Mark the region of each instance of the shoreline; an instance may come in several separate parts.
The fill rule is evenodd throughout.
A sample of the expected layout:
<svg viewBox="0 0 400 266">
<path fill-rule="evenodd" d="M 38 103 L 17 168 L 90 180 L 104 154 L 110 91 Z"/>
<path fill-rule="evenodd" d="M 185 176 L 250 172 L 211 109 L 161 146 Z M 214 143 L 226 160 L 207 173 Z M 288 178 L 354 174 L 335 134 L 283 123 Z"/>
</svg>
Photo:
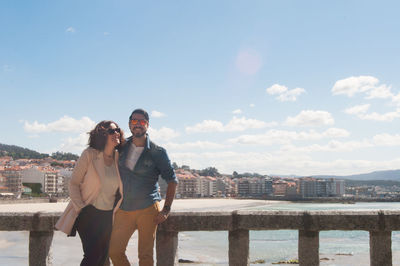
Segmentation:
<svg viewBox="0 0 400 266">
<path fill-rule="evenodd" d="M 259 207 L 273 205 L 286 204 L 291 202 L 283 201 L 277 201 L 246 199 L 237 200 L 235 199 L 217 199 L 214 198 L 210 199 L 175 199 L 172 205 L 172 212 L 182 212 L 195 211 L 199 212 L 204 211 L 232 211 L 247 208 Z M 66 200 L 65 202 L 50 203 L 46 202 L 40 203 L 30 203 L 24 202 L 25 204 L 16 203 L 12 204 L 9 203 L 5 204 L 0 204 L 0 212 L 63 212 L 68 204 Z M 164 199 L 159 204 L 163 205 Z"/>
</svg>

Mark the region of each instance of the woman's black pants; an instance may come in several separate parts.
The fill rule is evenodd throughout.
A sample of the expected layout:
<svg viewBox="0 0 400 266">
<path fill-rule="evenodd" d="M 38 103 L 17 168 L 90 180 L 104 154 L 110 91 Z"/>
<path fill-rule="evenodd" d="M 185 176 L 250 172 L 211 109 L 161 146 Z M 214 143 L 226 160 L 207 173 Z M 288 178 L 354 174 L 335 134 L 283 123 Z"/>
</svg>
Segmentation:
<svg viewBox="0 0 400 266">
<path fill-rule="evenodd" d="M 76 222 L 76 227 L 81 239 L 84 255 L 80 265 L 83 266 L 103 266 L 108 256 L 109 243 L 111 235 L 113 211 L 105 211 L 97 209 L 93 205 L 88 205 L 81 210 Z"/>
</svg>

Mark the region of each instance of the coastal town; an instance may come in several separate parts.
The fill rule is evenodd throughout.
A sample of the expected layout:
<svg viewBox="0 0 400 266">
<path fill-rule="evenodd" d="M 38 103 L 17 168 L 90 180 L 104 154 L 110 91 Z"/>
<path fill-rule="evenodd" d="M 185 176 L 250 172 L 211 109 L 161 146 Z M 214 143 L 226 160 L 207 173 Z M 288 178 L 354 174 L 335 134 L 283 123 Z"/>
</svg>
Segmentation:
<svg viewBox="0 0 400 266">
<path fill-rule="evenodd" d="M 361 200 L 386 200 L 395 201 L 400 199 L 399 186 L 394 184 L 384 186 L 365 184 L 332 178 L 298 177 L 281 177 L 247 173 L 241 174 L 235 172 L 231 175 L 217 173 L 217 169 L 210 167 L 203 170 L 195 170 L 185 165 L 179 166 L 173 163 L 179 182 L 175 198 L 240 198 L 298 200 L 311 200 L 315 199 L 338 200 L 356 199 Z M 50 157 L 39 159 L 15 159 L 11 156 L 1 156 L 0 161 L 0 198 L 31 198 L 35 197 L 68 198 L 68 185 L 76 160 L 58 160 Z M 160 193 L 165 196 L 166 184 L 160 177 Z"/>
</svg>

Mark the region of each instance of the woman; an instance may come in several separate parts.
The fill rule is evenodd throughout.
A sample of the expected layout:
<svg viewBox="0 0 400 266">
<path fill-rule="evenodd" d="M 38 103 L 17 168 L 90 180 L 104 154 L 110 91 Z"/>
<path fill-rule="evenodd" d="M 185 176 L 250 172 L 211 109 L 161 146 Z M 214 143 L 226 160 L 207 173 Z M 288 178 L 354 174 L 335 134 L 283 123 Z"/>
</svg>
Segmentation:
<svg viewBox="0 0 400 266">
<path fill-rule="evenodd" d="M 82 153 L 74 168 L 69 185 L 70 196 L 71 200 L 63 214 L 58 221 L 55 227 L 70 236 L 75 236 L 78 230 L 83 247 L 84 255 L 80 265 L 103 265 L 107 257 L 108 253 L 109 242 L 111 234 L 113 217 L 113 211 L 118 209 L 122 198 L 122 184 L 118 169 L 118 150 L 122 147 L 124 140 L 123 133 L 115 122 L 111 121 L 102 121 L 90 132 L 88 147 Z"/>
</svg>

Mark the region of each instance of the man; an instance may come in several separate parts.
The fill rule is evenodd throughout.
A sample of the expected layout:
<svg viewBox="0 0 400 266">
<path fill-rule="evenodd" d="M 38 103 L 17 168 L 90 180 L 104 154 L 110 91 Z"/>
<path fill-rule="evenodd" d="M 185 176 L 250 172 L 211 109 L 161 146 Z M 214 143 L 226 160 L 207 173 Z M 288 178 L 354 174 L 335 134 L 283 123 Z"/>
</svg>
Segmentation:
<svg viewBox="0 0 400 266">
<path fill-rule="evenodd" d="M 149 125 L 149 117 L 147 112 L 142 109 L 136 109 L 132 113 L 129 119 L 129 127 L 132 133 L 131 137 L 127 139 L 127 144 L 123 147 L 119 161 L 119 170 L 123 185 L 123 200 L 119 208 L 116 212 L 110 244 L 109 256 L 115 266 L 121 266 L 130 265 L 125 253 L 128 242 L 133 233 L 138 229 L 138 254 L 140 266 L 149 266 L 154 264 L 153 259 L 153 251 L 155 236 L 157 225 L 165 221 L 168 217 L 175 194 L 176 188 L 178 182 L 165 149 L 154 144 L 146 133 Z M 165 202 L 162 210 L 160 212 L 159 202 L 161 198 L 159 191 L 158 181 L 159 175 L 168 183 Z"/>
</svg>

